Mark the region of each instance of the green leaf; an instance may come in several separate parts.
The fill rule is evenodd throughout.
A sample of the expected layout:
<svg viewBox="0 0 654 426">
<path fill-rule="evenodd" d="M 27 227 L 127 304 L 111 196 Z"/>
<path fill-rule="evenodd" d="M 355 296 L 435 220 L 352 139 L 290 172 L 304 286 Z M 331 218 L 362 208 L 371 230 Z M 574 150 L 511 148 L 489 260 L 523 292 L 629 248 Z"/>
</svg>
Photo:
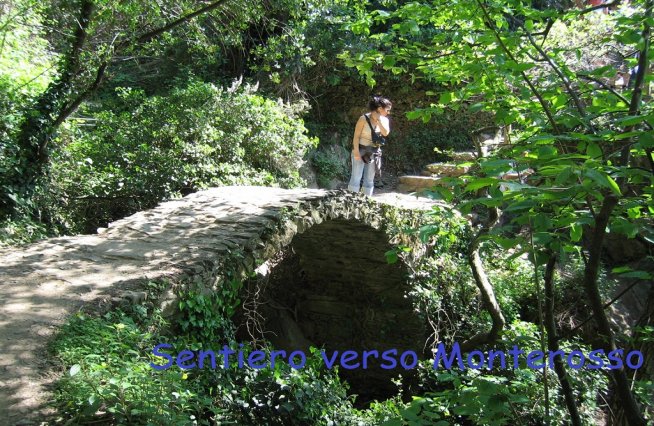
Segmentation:
<svg viewBox="0 0 654 426">
<path fill-rule="evenodd" d="M 532 32 L 534 27 L 534 23 L 533 20 L 529 19 L 527 20 L 526 20 L 524 25 L 526 30 L 529 32 Z"/>
<path fill-rule="evenodd" d="M 558 108 L 566 105 L 567 101 L 567 97 L 563 94 L 559 94 L 553 98 L 552 103 L 554 107 Z"/>
<path fill-rule="evenodd" d="M 573 224 L 570 229 L 570 237 L 571 241 L 575 242 L 579 242 L 581 239 L 583 231 L 583 227 L 581 225 L 577 224 Z"/>
<path fill-rule="evenodd" d="M 441 95 L 439 99 L 439 103 L 443 105 L 447 105 L 448 104 L 453 100 L 454 96 L 452 92 L 446 92 L 442 94 Z"/>
<path fill-rule="evenodd" d="M 480 179 L 476 179 L 467 185 L 465 190 L 468 191 L 474 191 L 491 185 L 495 185 L 498 181 L 498 179 L 494 178 L 478 178 Z"/>
<path fill-rule="evenodd" d="M 615 66 L 611 65 L 607 65 L 605 66 L 599 67 L 585 74 L 595 76 L 601 76 L 608 77 L 616 75 L 616 71 Z"/>
<path fill-rule="evenodd" d="M 481 102 L 479 102 L 470 106 L 469 109 L 470 112 L 476 112 L 480 111 L 484 108 L 485 104 Z"/>
<path fill-rule="evenodd" d="M 632 126 L 640 123 L 646 119 L 646 116 L 640 115 L 636 116 L 629 116 L 621 118 L 615 121 L 616 124 L 622 126 Z"/>
<path fill-rule="evenodd" d="M 604 173 L 594 169 L 590 168 L 584 169 L 584 174 L 592 180 L 597 184 L 603 187 L 611 189 L 616 195 L 621 195 L 621 192 L 617 184 L 611 177 Z"/>
<path fill-rule="evenodd" d="M 415 110 L 413 111 L 408 111 L 406 114 L 407 119 L 411 120 L 415 120 L 420 118 L 424 115 L 423 111 L 419 110 Z"/>
<path fill-rule="evenodd" d="M 513 161 L 504 159 L 498 159 L 496 160 L 489 160 L 481 162 L 481 167 L 484 172 L 489 175 L 498 175 L 507 172 L 513 168 Z"/>
<path fill-rule="evenodd" d="M 653 280 L 654 276 L 648 272 L 639 270 L 639 271 L 628 272 L 620 275 L 622 276 L 620 277 L 629 278 L 635 278 L 645 280 Z"/>
<path fill-rule="evenodd" d="M 601 148 L 596 144 L 592 142 L 591 142 L 587 145 L 586 150 L 586 154 L 590 156 L 591 158 L 598 159 L 602 158 L 603 154 Z"/>
<path fill-rule="evenodd" d="M 396 62 L 396 60 L 395 56 L 389 55 L 388 55 L 384 57 L 383 61 L 383 65 L 386 69 L 390 68 L 394 66 Z"/>
<path fill-rule="evenodd" d="M 383 426 L 403 426 L 404 424 L 404 422 L 400 419 L 390 419 L 381 424 Z"/>
<path fill-rule="evenodd" d="M 397 263 L 399 259 L 397 254 L 394 250 L 390 250 L 386 252 L 385 253 L 386 260 L 388 264 L 393 264 Z"/>
<path fill-rule="evenodd" d="M 649 132 L 643 132 L 639 137 L 637 146 L 644 149 L 649 149 L 654 148 L 654 132 L 652 131 L 647 131 Z"/>
</svg>

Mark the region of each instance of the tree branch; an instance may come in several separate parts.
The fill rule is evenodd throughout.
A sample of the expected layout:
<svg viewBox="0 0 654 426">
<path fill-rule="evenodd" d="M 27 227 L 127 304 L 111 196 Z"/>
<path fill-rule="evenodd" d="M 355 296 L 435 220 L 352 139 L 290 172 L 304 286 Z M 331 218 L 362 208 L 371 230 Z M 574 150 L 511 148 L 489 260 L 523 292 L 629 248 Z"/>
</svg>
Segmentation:
<svg viewBox="0 0 654 426">
<path fill-rule="evenodd" d="M 536 43 L 532 36 L 528 34 L 528 39 L 532 45 L 546 62 L 549 64 L 552 69 L 563 83 L 568 93 L 572 99 L 579 113 L 581 118 L 591 132 L 597 133 L 590 120 L 586 120 L 587 116 L 585 109 L 578 96 L 572 88 L 570 81 L 543 49 L 543 48 Z"/>
<path fill-rule="evenodd" d="M 560 349 L 556 333 L 556 326 L 554 318 L 554 284 L 553 286 L 555 267 L 557 259 L 555 255 L 551 255 L 546 265 L 544 280 L 545 292 L 545 326 L 547 330 L 548 347 L 549 353 L 555 353 Z M 574 394 L 573 389 L 568 379 L 562 359 L 554 356 L 554 369 L 558 377 L 565 399 L 566 405 L 570 414 L 570 419 L 573 426 L 581 426 L 582 424 Z"/>
<path fill-rule="evenodd" d="M 173 21 L 161 27 L 138 36 L 132 43 L 129 39 L 124 40 L 116 45 L 116 52 L 126 47 L 131 44 L 138 44 L 145 43 L 166 32 L 189 21 L 198 16 L 207 12 L 209 12 L 217 8 L 227 2 L 229 0 L 218 0 L 212 3 L 211 3 L 206 6 Z"/>
<path fill-rule="evenodd" d="M 577 77 L 580 78 L 595 82 L 608 91 L 614 95 L 623 102 L 628 106 L 631 102 L 625 97 L 614 89 L 609 85 L 601 81 L 601 80 L 585 74 L 576 73 Z"/>
<path fill-rule="evenodd" d="M 597 283 L 603 244 L 607 226 L 610 220 L 613 211 L 618 203 L 618 198 L 612 194 L 607 194 L 604 199 L 600 210 L 595 220 L 595 224 L 588 252 L 588 262 L 585 267 L 584 272 L 583 283 L 590 307 L 597 323 L 599 336 L 607 353 L 617 349 L 614 335 L 604 309 Z M 637 426 L 645 426 L 646 422 L 634 397 L 624 367 L 617 369 L 611 370 L 616 386 L 616 392 L 623 406 L 630 425 Z"/>
<path fill-rule="evenodd" d="M 578 12 L 577 15 L 582 15 L 593 12 L 593 11 L 601 9 L 608 8 L 620 5 L 621 4 L 621 0 L 614 0 L 613 2 L 599 5 L 588 8 L 585 9 Z"/>
<path fill-rule="evenodd" d="M 637 280 L 634 282 L 608 302 L 603 305 L 603 309 L 605 310 L 611 306 L 615 303 L 635 286 L 640 283 L 640 280 Z M 562 339 L 572 337 L 573 333 L 582 327 L 594 318 L 593 313 L 585 319 L 580 323 L 568 331 L 564 335 L 557 337 L 557 341 Z"/>
<path fill-rule="evenodd" d="M 61 112 L 54 122 L 52 126 L 57 127 L 63 123 L 79 106 L 87 96 L 94 92 L 100 85 L 103 79 L 105 71 L 108 65 L 108 62 L 103 62 L 98 69 L 96 73 L 96 77 L 93 83 L 72 102 L 65 108 Z"/>
<path fill-rule="evenodd" d="M 643 27 L 642 36 L 644 40 L 643 46 L 639 54 L 638 67 L 630 104 L 629 109 L 629 115 L 634 116 L 638 114 L 640 110 L 640 106 L 642 99 L 642 93 L 646 75 L 649 67 L 649 57 L 651 29 L 648 22 L 652 15 L 653 0 L 647 0 L 643 23 Z M 621 154 L 618 165 L 625 166 L 629 163 L 630 151 L 630 142 L 632 138 L 629 138 L 626 142 Z M 635 127 L 635 125 L 625 127 L 626 132 L 632 131 Z"/>
<path fill-rule="evenodd" d="M 519 71 L 522 77 L 538 100 L 551 125 L 553 130 L 556 134 L 560 133 L 559 128 L 549 107 L 540 93 L 533 84 L 524 71 Z M 478 5 L 484 14 L 486 26 L 491 30 L 502 49 L 512 61 L 519 63 L 501 38 L 495 27 L 491 23 L 493 22 L 488 12 L 480 0 L 476 0 Z"/>
</svg>

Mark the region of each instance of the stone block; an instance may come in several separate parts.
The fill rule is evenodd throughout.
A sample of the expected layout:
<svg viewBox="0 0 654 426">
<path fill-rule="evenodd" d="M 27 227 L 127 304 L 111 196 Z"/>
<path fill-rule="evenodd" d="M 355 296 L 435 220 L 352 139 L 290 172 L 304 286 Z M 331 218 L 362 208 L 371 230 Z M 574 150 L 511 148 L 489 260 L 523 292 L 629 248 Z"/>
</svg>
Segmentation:
<svg viewBox="0 0 654 426">
<path fill-rule="evenodd" d="M 440 163 L 434 163 L 426 166 L 425 169 L 433 174 L 450 177 L 458 177 L 468 172 L 470 166 L 461 166 L 456 164 Z"/>
<path fill-rule="evenodd" d="M 470 151 L 466 151 L 464 152 L 454 152 L 451 156 L 454 161 L 458 162 L 475 161 L 477 157 L 477 153 Z"/>
</svg>

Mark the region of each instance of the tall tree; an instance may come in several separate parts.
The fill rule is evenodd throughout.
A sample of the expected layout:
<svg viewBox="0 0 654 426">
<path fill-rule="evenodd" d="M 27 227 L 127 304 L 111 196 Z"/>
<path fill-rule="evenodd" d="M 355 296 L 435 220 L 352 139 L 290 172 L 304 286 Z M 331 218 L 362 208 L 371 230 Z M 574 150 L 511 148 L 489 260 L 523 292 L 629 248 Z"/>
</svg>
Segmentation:
<svg viewBox="0 0 654 426">
<path fill-rule="evenodd" d="M 235 17 L 247 11 L 253 16 L 261 16 L 262 6 L 235 0 L 218 0 L 208 3 L 192 1 L 178 2 L 166 2 L 155 5 L 149 2 L 130 1 L 126 2 L 87 0 L 53 2 L 49 19 L 50 39 L 61 51 L 55 79 L 36 100 L 26 114 L 17 137 L 19 160 L 12 173 L 7 176 L 5 188 L 11 188 L 14 194 L 4 193 L 1 200 L 5 213 L 12 208 L 17 197 L 28 198 L 35 181 L 46 172 L 49 159 L 48 152 L 58 127 L 93 93 L 98 89 L 107 76 L 107 71 L 116 60 L 154 42 L 163 35 L 172 33 L 192 22 L 198 17 L 210 14 L 217 14 L 219 22 L 231 23 L 233 30 L 240 30 L 245 19 Z"/>
<path fill-rule="evenodd" d="M 532 254 L 535 265 L 544 265 L 553 253 L 562 259 L 576 252 L 585 262 L 584 286 L 587 302 L 592 309 L 605 352 L 616 349 L 616 337 L 607 320 L 597 282 L 606 230 L 654 241 L 652 227 L 654 171 L 651 105 L 641 101 L 648 84 L 652 7 L 652 0 L 632 2 L 628 11 L 618 10 L 608 15 L 598 12 L 598 7 L 567 10 L 557 3 L 516 0 L 436 1 L 386 4 L 390 9 L 373 11 L 367 18 L 351 25 L 369 32 L 372 22 L 386 29 L 370 34 L 385 47 L 356 57 L 344 53 L 342 57 L 374 83 L 375 72 L 407 73 L 432 85 L 433 103 L 407 115 L 425 120 L 447 108 L 493 111 L 499 125 L 512 125 L 512 144 L 477 162 L 479 172 L 454 180 L 449 188 L 437 188 L 443 198 L 456 201 L 464 212 L 479 204 L 509 212 L 515 225 L 529 229 L 533 242 L 519 236 L 509 240 L 500 227 L 488 235 L 499 245 Z M 611 370 L 614 388 L 630 425 L 646 424 L 624 368 Z M 630 89 L 622 92 L 614 87 L 618 70 L 627 75 L 630 68 L 637 70 Z M 561 36 L 575 26 L 586 32 L 576 34 L 589 45 L 572 45 Z M 502 179 L 507 171 L 518 172 L 519 182 L 507 182 Z M 615 46 L 613 51 L 601 56 L 594 44 Z M 474 198 L 481 188 L 486 188 L 490 197 Z M 565 388 L 565 373 L 556 367 Z M 571 416 L 578 418 L 571 406 Z"/>
</svg>

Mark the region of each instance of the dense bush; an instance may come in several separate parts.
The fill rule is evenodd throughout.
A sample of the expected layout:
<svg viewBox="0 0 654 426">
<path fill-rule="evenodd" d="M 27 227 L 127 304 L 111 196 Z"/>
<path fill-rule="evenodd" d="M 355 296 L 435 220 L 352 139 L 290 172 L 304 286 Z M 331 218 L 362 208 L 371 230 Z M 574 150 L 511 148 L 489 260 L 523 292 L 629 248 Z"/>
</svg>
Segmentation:
<svg viewBox="0 0 654 426">
<path fill-rule="evenodd" d="M 350 171 L 350 166 L 349 158 L 350 152 L 339 145 L 322 146 L 319 150 L 315 151 L 311 157 L 311 162 L 317 173 L 317 179 L 319 186 L 324 188 L 328 187 L 332 180 L 344 180 L 348 179 Z"/>
<path fill-rule="evenodd" d="M 352 424 L 357 415 L 346 393 L 346 388 L 333 371 L 325 370 L 318 355 L 307 357 L 307 364 L 297 371 L 278 359 L 275 368 L 258 369 L 240 368 L 233 361 L 229 368 L 181 370 L 175 365 L 165 370 L 155 370 L 149 363 L 161 364 L 163 360 L 152 355 L 152 348 L 159 343 L 170 343 L 174 349 L 166 352 L 173 354 L 185 349 L 193 350 L 210 349 L 218 352 L 224 343 L 236 348 L 229 327 L 222 329 L 211 327 L 228 322 L 215 298 L 206 298 L 201 304 L 206 326 L 198 323 L 186 328 L 186 332 L 170 335 L 171 330 L 156 309 L 149 310 L 139 306 L 129 315 L 120 311 L 111 312 L 101 317 L 83 314 L 71 316 L 49 348 L 67 373 L 58 382 L 54 403 L 60 415 L 59 422 L 74 420 L 79 423 L 104 421 L 109 423 L 137 425 L 156 424 L 184 425 L 191 424 L 207 425 L 216 423 L 239 424 L 323 424 Z M 224 335 L 220 341 L 206 341 L 207 334 L 196 334 L 202 329 Z M 201 300 L 197 294 L 182 300 L 184 307 L 193 306 Z M 251 348 L 243 347 L 246 359 Z"/>
<path fill-rule="evenodd" d="M 51 183 L 47 196 L 64 201 L 55 210 L 53 217 L 64 223 L 68 232 L 92 231 L 110 221 L 145 208 L 150 208 L 163 199 L 179 196 L 210 186 L 247 184 L 292 187 L 302 184 L 298 173 L 304 154 L 317 142 L 307 136 L 302 122 L 298 116 L 303 107 L 275 102 L 256 95 L 250 87 L 225 90 L 204 82 L 191 82 L 167 95 L 146 97 L 142 90 L 121 89 L 112 109 L 89 110 L 82 124 L 71 122 L 62 130 L 58 142 L 62 148 L 53 160 Z"/>
<path fill-rule="evenodd" d="M 39 15 L 47 5 L 21 0 L 3 3 L 0 15 L 0 118 L 0 194 L 7 194 L 17 205 L 17 210 L 24 213 L 31 210 L 34 204 L 33 200 L 17 198 L 18 189 L 12 186 L 8 177 L 24 165 L 20 163 L 17 147 L 14 142 L 16 134 L 19 129 L 24 111 L 39 94 L 46 89 L 54 74 L 53 65 L 58 59 L 44 38 L 39 23 Z M 25 214 L 20 217 L 2 217 L 6 207 L 0 197 L 0 246 L 3 242 L 12 244 L 25 242 L 46 236 L 47 228 L 35 218 Z"/>
<path fill-rule="evenodd" d="M 543 399 L 543 384 L 544 376 L 541 370 L 527 368 L 526 364 L 521 363 L 519 368 L 468 370 L 432 368 L 432 363 L 424 363 L 420 371 L 420 384 L 424 394 L 405 405 L 388 425 L 418 424 L 425 425 L 437 425 L 463 424 L 486 425 L 542 424 L 545 418 Z M 608 379 L 598 370 L 569 370 L 570 378 L 577 389 L 584 389 L 579 396 L 581 414 L 586 424 L 593 424 L 599 409 L 595 394 L 596 390 L 605 388 Z M 514 344 L 527 353 L 541 349 L 537 327 L 532 323 L 514 322 L 494 348 L 507 352 Z M 569 416 L 563 402 L 559 384 L 553 371 L 548 369 L 549 395 L 551 408 L 549 421 L 553 424 L 565 424 Z M 562 346 L 563 351 L 580 350 L 585 353 L 590 352 L 588 347 L 567 343 Z M 507 367 L 511 363 L 507 357 Z"/>
</svg>

